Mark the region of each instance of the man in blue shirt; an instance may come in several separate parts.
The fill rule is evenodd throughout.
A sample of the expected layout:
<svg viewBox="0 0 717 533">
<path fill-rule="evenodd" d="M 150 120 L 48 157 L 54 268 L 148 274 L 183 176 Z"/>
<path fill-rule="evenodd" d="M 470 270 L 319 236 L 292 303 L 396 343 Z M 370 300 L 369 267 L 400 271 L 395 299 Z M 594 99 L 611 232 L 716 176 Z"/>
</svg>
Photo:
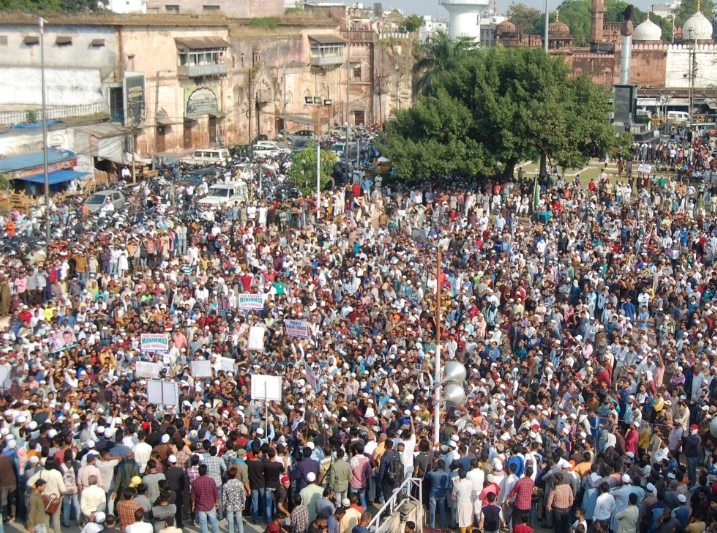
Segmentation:
<svg viewBox="0 0 717 533">
<path fill-rule="evenodd" d="M 437 506 L 440 513 L 440 529 L 446 529 L 447 524 L 446 519 L 446 499 L 449 477 L 445 469 L 445 460 L 439 459 L 437 463 L 437 468 L 425 475 L 430 482 L 429 503 L 429 515 L 430 527 L 435 530 L 436 526 L 435 521 Z"/>
</svg>

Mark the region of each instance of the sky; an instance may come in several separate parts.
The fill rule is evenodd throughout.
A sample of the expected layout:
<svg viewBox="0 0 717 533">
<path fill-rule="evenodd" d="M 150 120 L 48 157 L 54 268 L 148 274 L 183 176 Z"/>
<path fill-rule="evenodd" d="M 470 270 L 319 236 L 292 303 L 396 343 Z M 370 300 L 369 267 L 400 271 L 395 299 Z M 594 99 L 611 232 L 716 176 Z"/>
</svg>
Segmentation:
<svg viewBox="0 0 717 533">
<path fill-rule="evenodd" d="M 397 8 L 402 9 L 405 15 L 415 14 L 424 15 L 429 15 L 438 20 L 448 20 L 448 12 L 438 2 L 438 0 L 382 0 L 382 4 L 385 11 L 391 8 Z M 498 14 L 504 15 L 509 7 L 514 3 L 522 3 L 528 6 L 543 10 L 546 0 L 490 0 L 491 9 L 490 14 L 492 14 L 493 2 L 496 1 L 497 5 Z M 643 11 L 649 11 L 653 3 L 663 3 L 664 0 L 633 0 L 633 5 Z M 548 0 L 549 4 L 549 8 L 552 12 L 560 5 L 561 0 Z M 370 0 L 364 0 L 363 5 L 370 8 L 374 3 Z"/>
</svg>

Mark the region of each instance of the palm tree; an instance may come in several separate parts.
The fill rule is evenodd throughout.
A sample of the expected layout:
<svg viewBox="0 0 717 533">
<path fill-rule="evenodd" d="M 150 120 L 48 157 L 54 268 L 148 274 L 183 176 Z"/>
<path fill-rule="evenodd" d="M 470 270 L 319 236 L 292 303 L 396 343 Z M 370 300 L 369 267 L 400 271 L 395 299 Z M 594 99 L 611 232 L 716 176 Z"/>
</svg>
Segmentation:
<svg viewBox="0 0 717 533">
<path fill-rule="evenodd" d="M 415 47 L 414 54 L 416 59 L 412 71 L 414 83 L 413 88 L 414 95 L 424 95 L 430 92 L 437 78 L 443 73 L 451 70 L 479 47 L 473 38 L 462 36 L 453 41 L 445 31 L 439 30 L 433 39 Z"/>
</svg>

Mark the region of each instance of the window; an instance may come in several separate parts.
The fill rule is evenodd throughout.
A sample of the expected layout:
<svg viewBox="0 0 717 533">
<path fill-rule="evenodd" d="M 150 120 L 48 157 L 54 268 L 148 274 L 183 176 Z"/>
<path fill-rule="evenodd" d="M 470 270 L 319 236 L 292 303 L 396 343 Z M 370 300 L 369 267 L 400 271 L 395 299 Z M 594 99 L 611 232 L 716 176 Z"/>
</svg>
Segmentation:
<svg viewBox="0 0 717 533">
<path fill-rule="evenodd" d="M 111 119 L 115 122 L 124 122 L 124 114 L 123 91 L 123 87 L 112 87 L 109 89 L 110 111 Z"/>
<path fill-rule="evenodd" d="M 105 39 L 99 38 L 97 39 L 93 39 L 90 44 L 91 47 L 96 48 L 104 47 L 105 45 Z"/>
<path fill-rule="evenodd" d="M 179 13 L 180 11 L 179 5 L 165 5 L 165 11 L 168 13 Z"/>
<path fill-rule="evenodd" d="M 217 12 L 220 10 L 220 6 L 218 5 L 204 5 L 203 8 L 203 12 L 207 13 L 208 12 Z"/>
<path fill-rule="evenodd" d="M 58 36 L 56 39 L 55 43 L 58 47 L 69 46 L 72 44 L 72 37 L 68 36 Z"/>
<path fill-rule="evenodd" d="M 23 43 L 28 46 L 32 46 L 40 44 L 39 43 L 39 37 L 37 36 L 27 36 L 23 39 Z"/>
<path fill-rule="evenodd" d="M 353 78 L 356 79 L 361 79 L 362 71 L 361 65 L 359 64 L 353 66 Z"/>
</svg>

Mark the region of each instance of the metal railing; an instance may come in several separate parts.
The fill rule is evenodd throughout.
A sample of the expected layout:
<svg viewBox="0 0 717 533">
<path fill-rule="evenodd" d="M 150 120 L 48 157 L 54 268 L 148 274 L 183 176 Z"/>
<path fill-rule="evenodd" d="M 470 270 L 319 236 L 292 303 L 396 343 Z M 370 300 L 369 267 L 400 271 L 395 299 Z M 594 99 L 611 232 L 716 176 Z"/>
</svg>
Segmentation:
<svg viewBox="0 0 717 533">
<path fill-rule="evenodd" d="M 384 504 L 375 515 L 368 526 L 368 530 L 372 532 L 380 532 L 385 530 L 385 522 L 406 502 L 416 502 L 418 513 L 416 524 L 418 533 L 423 533 L 423 513 L 422 504 L 423 498 L 421 478 L 407 478 L 401 485 L 394 490 L 392 495 Z M 417 498 L 413 496 L 415 490 L 419 494 Z"/>
<path fill-rule="evenodd" d="M 47 120 L 92 115 L 98 113 L 102 113 L 107 111 L 103 103 L 72 106 L 66 106 L 47 109 Z M 42 110 L 34 110 L 11 112 L 0 112 L 0 125 L 10 126 L 23 123 L 31 123 L 43 121 Z"/>
</svg>

